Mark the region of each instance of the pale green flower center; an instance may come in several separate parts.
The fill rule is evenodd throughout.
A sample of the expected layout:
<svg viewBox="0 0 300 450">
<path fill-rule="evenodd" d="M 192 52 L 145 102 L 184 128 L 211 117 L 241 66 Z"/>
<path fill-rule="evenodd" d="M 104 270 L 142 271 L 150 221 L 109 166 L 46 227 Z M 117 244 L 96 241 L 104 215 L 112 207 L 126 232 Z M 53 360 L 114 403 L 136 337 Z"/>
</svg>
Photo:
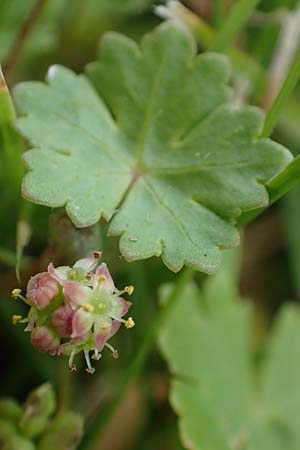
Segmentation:
<svg viewBox="0 0 300 450">
<path fill-rule="evenodd" d="M 94 313 L 104 315 L 102 314 L 107 314 L 110 310 L 112 306 L 112 302 L 109 296 L 108 296 L 104 294 L 96 294 L 91 300 L 91 305 L 92 305 L 94 309 Z"/>
</svg>

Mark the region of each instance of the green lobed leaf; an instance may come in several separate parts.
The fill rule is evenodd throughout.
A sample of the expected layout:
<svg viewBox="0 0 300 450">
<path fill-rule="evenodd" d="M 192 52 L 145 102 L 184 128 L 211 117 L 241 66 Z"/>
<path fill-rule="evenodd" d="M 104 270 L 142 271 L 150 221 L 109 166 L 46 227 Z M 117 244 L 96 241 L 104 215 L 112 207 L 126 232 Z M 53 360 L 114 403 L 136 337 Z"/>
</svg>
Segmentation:
<svg viewBox="0 0 300 450">
<path fill-rule="evenodd" d="M 197 450 L 297 450 L 300 446 L 300 432 L 298 420 L 300 409 L 300 393 L 299 388 L 300 366 L 299 358 L 300 338 L 300 311 L 298 307 L 286 306 L 280 314 L 266 351 L 267 355 L 258 373 L 255 368 L 252 359 L 250 334 L 252 317 L 251 310 L 247 305 L 236 302 L 234 297 L 228 297 L 233 291 L 229 278 L 221 270 L 215 279 L 209 280 L 205 290 L 200 292 L 195 285 L 190 285 L 182 295 L 181 300 L 177 303 L 160 335 L 160 345 L 173 376 L 170 394 L 171 404 L 179 416 L 179 423 L 182 440 L 187 449 Z M 213 307 L 226 298 L 227 305 L 222 301 L 220 308 Z"/>
<path fill-rule="evenodd" d="M 186 28 L 171 23 L 165 23 L 143 38 L 140 46 L 122 35 L 110 32 L 103 38 L 100 48 L 99 61 L 88 66 L 88 75 L 93 84 L 83 75 L 77 75 L 65 68 L 56 66 L 50 68 L 46 84 L 34 82 L 22 83 L 16 88 L 15 97 L 19 113 L 18 128 L 35 148 L 26 153 L 25 162 L 29 170 L 23 182 L 23 195 L 29 200 L 53 207 L 66 206 L 66 210 L 76 226 L 83 227 L 93 224 L 103 217 L 111 222 L 108 234 L 120 237 L 120 251 L 129 261 L 161 255 L 164 262 L 172 271 L 178 271 L 185 264 L 208 273 L 215 272 L 220 262 L 220 250 L 238 245 L 239 237 L 234 222 L 241 212 L 268 205 L 268 194 L 264 184 L 287 165 L 293 157 L 285 148 L 270 140 L 259 138 L 263 125 L 263 117 L 258 109 L 251 107 L 238 108 L 230 103 L 231 93 L 227 85 L 229 73 L 227 60 L 223 56 L 211 53 L 196 55 L 196 44 Z"/>
</svg>

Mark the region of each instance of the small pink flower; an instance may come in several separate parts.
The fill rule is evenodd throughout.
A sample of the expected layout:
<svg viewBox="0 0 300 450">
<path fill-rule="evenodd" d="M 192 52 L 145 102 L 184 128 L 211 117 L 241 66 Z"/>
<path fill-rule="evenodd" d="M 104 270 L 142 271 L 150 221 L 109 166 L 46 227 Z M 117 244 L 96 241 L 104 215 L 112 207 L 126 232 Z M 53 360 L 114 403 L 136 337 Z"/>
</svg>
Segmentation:
<svg viewBox="0 0 300 450">
<path fill-rule="evenodd" d="M 58 351 L 60 341 L 59 337 L 47 326 L 41 326 L 33 329 L 31 333 L 31 342 L 39 351 L 44 352 L 49 352 L 54 353 Z"/>
<path fill-rule="evenodd" d="M 56 268 L 50 263 L 47 270 L 49 274 L 61 284 L 67 280 L 71 280 L 81 282 L 86 282 L 88 285 L 88 281 L 93 277 L 91 271 L 95 269 L 101 257 L 101 252 L 95 251 L 89 256 L 85 258 L 78 260 L 71 269 L 69 266 L 63 266 Z"/>
<path fill-rule="evenodd" d="M 41 310 L 47 307 L 54 299 L 58 294 L 59 290 L 59 286 L 57 281 L 47 272 L 42 272 L 30 278 L 27 287 L 27 299 L 31 305 L 36 307 L 37 309 Z"/>
<path fill-rule="evenodd" d="M 50 263 L 47 272 L 40 273 L 30 279 L 27 289 L 27 298 L 22 297 L 18 289 L 13 292 L 14 297 L 20 298 L 31 306 L 28 316 L 23 322 L 27 321 L 26 331 L 30 331 L 32 344 L 39 350 L 53 354 L 69 355 L 69 365 L 71 370 L 75 370 L 76 366 L 73 363 L 74 356 L 83 350 L 89 374 L 95 370 L 91 365 L 90 352 L 93 352 L 92 359 L 100 359 L 102 350 L 105 346 L 110 349 L 116 358 L 117 351 L 107 342 L 118 330 L 123 322 L 128 329 L 135 325 L 131 317 L 125 321 L 123 317 L 131 307 L 131 303 L 125 300 L 120 296 L 124 293 L 132 294 L 133 286 L 126 287 L 122 292 L 116 288 L 110 273 L 104 262 L 96 269 L 101 255 L 100 251 L 93 254 L 76 262 L 73 267 L 63 266 L 56 268 Z"/>
<path fill-rule="evenodd" d="M 102 342 L 104 336 L 111 337 L 112 321 L 119 323 L 127 322 L 121 318 L 129 311 L 131 303 L 118 296 L 121 292 L 115 288 L 111 275 L 104 262 L 98 268 L 93 276 L 93 287 L 88 287 L 74 281 L 67 281 L 63 283 L 63 290 L 66 298 L 71 307 L 77 309 L 73 316 L 72 327 L 72 338 L 78 338 L 86 335 L 94 326 L 94 335 L 96 344 L 96 348 L 100 351 L 103 347 Z M 101 343 L 98 348 L 97 342 Z"/>
</svg>

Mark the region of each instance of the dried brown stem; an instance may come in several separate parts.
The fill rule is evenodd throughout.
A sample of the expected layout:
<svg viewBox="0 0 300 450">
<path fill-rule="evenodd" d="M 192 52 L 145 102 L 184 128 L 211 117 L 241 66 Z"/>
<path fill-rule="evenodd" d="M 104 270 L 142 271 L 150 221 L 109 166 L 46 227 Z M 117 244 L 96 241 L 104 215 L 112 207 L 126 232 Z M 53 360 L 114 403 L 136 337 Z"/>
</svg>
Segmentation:
<svg viewBox="0 0 300 450">
<path fill-rule="evenodd" d="M 7 88 L 6 84 L 5 79 L 2 72 L 1 65 L 0 67 L 0 91 L 3 90 L 1 91 L 7 90 Z"/>
<path fill-rule="evenodd" d="M 48 0 L 37 0 L 24 23 L 17 36 L 11 50 L 9 55 L 5 63 L 3 68 L 7 78 L 10 78 L 15 68 L 19 61 L 23 49 L 26 42 L 38 20 Z"/>
</svg>

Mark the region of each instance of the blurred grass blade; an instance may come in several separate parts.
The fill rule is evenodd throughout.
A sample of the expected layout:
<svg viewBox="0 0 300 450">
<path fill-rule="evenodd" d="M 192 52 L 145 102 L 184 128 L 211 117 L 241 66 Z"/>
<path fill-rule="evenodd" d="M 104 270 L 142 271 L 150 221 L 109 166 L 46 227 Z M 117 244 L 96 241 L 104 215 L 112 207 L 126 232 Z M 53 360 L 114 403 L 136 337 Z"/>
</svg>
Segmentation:
<svg viewBox="0 0 300 450">
<path fill-rule="evenodd" d="M 233 6 L 227 19 L 224 23 L 220 30 L 217 34 L 215 39 L 210 49 L 211 50 L 219 52 L 223 52 L 227 50 L 233 43 L 236 38 L 255 9 L 258 4 L 260 0 L 240 0 Z"/>
<path fill-rule="evenodd" d="M 213 3 L 212 9 L 213 15 L 213 22 L 215 27 L 218 28 L 221 26 L 224 16 L 225 18 L 226 10 L 226 6 L 224 1 L 222 0 L 214 0 Z"/>
<path fill-rule="evenodd" d="M 282 107 L 293 91 L 298 81 L 300 74 L 300 57 L 298 50 L 293 63 L 290 68 L 289 72 L 286 79 L 281 88 L 280 91 L 275 100 L 266 117 L 263 131 L 261 137 L 269 137 L 272 133 L 278 120 L 282 110 Z"/>
<path fill-rule="evenodd" d="M 12 267 L 11 268 L 15 267 L 16 261 L 16 257 L 15 253 L 8 249 L 0 247 L 0 264 L 2 264 L 8 267 Z"/>
<path fill-rule="evenodd" d="M 300 210 L 299 206 L 300 194 L 300 185 L 299 185 L 287 195 L 283 198 L 282 207 L 282 212 L 281 216 L 283 225 L 284 237 L 287 246 L 288 254 L 289 264 L 294 291 L 297 300 L 300 301 L 300 235 L 299 231 L 300 227 Z"/>
</svg>

